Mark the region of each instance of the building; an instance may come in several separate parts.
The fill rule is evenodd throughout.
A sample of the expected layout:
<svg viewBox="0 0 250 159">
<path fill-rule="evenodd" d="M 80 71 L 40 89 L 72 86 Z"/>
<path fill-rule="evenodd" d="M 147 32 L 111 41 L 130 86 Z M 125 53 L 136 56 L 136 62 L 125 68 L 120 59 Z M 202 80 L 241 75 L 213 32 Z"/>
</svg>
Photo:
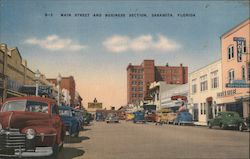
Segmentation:
<svg viewBox="0 0 250 159">
<path fill-rule="evenodd" d="M 250 55 L 250 47 L 249 40 L 250 30 L 249 32 L 250 26 L 250 19 L 248 19 L 243 22 L 229 30 L 221 36 L 221 43 L 222 77 L 222 92 L 218 93 L 218 98 L 221 98 L 227 110 L 233 111 L 237 111 L 242 117 L 250 116 L 249 111 L 249 102 L 250 86 L 249 88 L 250 82 L 250 61 L 249 63 Z"/>
<path fill-rule="evenodd" d="M 161 108 L 169 108 L 173 110 L 175 112 L 182 106 L 187 106 L 187 102 L 189 93 L 188 83 L 180 85 L 167 84 L 168 88 L 168 89 L 162 92 L 161 97 Z"/>
<path fill-rule="evenodd" d="M 68 90 L 71 98 L 70 100 L 70 104 L 71 106 L 75 106 L 74 99 L 75 101 L 75 89 L 76 91 L 75 81 L 73 76 L 68 76 L 70 77 L 62 77 L 60 84 L 60 88 L 63 89 L 63 88 Z M 47 79 L 47 80 L 56 85 L 57 85 L 57 80 L 54 78 L 55 79 L 51 78 L 49 79 Z"/>
<path fill-rule="evenodd" d="M 198 125 L 206 125 L 208 119 L 214 118 L 218 111 L 226 110 L 224 109 L 226 108 L 221 105 L 222 102 L 220 98 L 218 98 L 217 94 L 222 91 L 222 82 L 221 73 L 222 75 L 221 66 L 221 60 L 212 63 L 189 74 L 189 105 L 195 120 L 196 120 Z"/>
<path fill-rule="evenodd" d="M 149 90 L 149 94 L 152 98 L 152 100 L 147 104 L 156 105 L 156 110 L 158 110 L 162 108 L 161 101 L 162 103 L 162 94 L 163 94 L 168 91 L 175 87 L 180 86 L 176 84 L 166 84 L 166 82 L 164 81 L 160 81 L 158 82 L 154 82 L 150 84 Z"/>
<path fill-rule="evenodd" d="M 62 89 L 63 99 L 63 103 L 66 105 L 70 105 L 71 96 L 70 95 L 68 90 L 64 88 Z"/>
<path fill-rule="evenodd" d="M 181 63 L 180 66 L 169 66 L 167 63 L 166 66 L 155 66 L 154 61 L 155 60 L 144 60 L 141 65 L 133 65 L 130 63 L 127 68 L 127 104 L 131 104 L 138 105 L 146 98 L 148 97 L 148 90 L 151 82 L 157 81 L 156 82 L 160 81 L 164 81 L 168 84 L 184 84 L 188 82 L 188 67 L 184 67 Z"/>
</svg>

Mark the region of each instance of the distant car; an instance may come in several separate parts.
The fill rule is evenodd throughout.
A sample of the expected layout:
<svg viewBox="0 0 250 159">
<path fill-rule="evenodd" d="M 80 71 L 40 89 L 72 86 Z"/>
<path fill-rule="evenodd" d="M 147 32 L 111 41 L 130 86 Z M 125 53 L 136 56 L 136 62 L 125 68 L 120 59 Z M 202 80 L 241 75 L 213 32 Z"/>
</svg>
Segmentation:
<svg viewBox="0 0 250 159">
<path fill-rule="evenodd" d="M 176 124 L 179 125 L 184 125 L 188 124 L 193 125 L 193 118 L 191 114 L 187 111 L 180 111 L 182 112 L 178 112 L 175 119 L 174 118 L 173 124 L 176 125 Z"/>
<path fill-rule="evenodd" d="M 105 117 L 103 113 L 101 112 L 96 112 L 96 115 L 95 120 L 98 121 L 105 121 Z"/>
<path fill-rule="evenodd" d="M 140 122 L 145 123 L 146 121 L 145 120 L 145 116 L 143 111 L 138 111 L 133 113 L 134 115 L 133 122 L 135 123 Z"/>
<path fill-rule="evenodd" d="M 208 120 L 208 124 L 207 122 L 209 128 L 211 128 L 215 126 L 219 126 L 221 128 L 225 129 L 230 127 L 235 128 L 241 130 L 245 129 L 244 128 L 243 126 L 244 122 L 242 118 L 241 118 L 237 112 L 230 111 L 227 111 L 223 112 L 219 112 L 215 118 L 213 119 Z"/>
<path fill-rule="evenodd" d="M 109 113 L 106 118 L 106 122 L 109 123 L 119 123 L 119 118 L 117 114 L 113 113 Z"/>
<path fill-rule="evenodd" d="M 134 114 L 132 113 L 126 113 L 126 121 L 130 121 L 133 120 L 134 116 Z"/>
<path fill-rule="evenodd" d="M 56 158 L 58 151 L 62 149 L 64 141 L 65 132 L 65 128 L 63 123 L 59 115 L 58 108 L 56 101 L 46 98 L 28 96 L 30 97 L 22 97 L 8 98 L 4 103 L 1 109 L 0 116 L 0 158 L 5 157 L 29 158 L 40 157 L 51 157 Z"/>
<path fill-rule="evenodd" d="M 84 125 L 86 125 L 90 124 L 90 123 L 93 119 L 91 114 L 87 112 L 83 112 L 83 119 Z"/>
<path fill-rule="evenodd" d="M 152 112 L 148 112 L 145 116 L 145 121 L 150 122 L 156 122 L 156 117 L 157 119 L 156 114 L 157 113 Z"/>
<path fill-rule="evenodd" d="M 79 122 L 80 129 L 83 130 L 84 128 L 84 122 L 83 111 L 78 109 L 74 109 L 75 113 L 75 116 Z"/>
<path fill-rule="evenodd" d="M 79 135 L 81 123 L 79 121 L 76 117 L 75 110 L 72 108 L 68 106 L 59 106 L 59 112 L 60 116 L 64 123 L 66 128 L 66 134 L 74 137 L 78 137 Z"/>
</svg>

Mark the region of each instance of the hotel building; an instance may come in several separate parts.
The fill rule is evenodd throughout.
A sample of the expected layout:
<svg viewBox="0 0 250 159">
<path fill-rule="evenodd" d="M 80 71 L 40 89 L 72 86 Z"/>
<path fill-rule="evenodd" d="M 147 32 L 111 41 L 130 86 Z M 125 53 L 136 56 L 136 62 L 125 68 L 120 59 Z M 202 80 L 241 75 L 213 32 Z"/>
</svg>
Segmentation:
<svg viewBox="0 0 250 159">
<path fill-rule="evenodd" d="M 133 65 L 130 63 L 127 68 L 127 103 L 130 104 L 138 105 L 143 101 L 144 101 L 145 97 L 148 97 L 148 90 L 150 86 L 150 82 L 151 83 L 155 81 L 157 82 L 160 81 L 164 81 L 168 84 L 184 84 L 188 82 L 188 67 L 184 67 L 181 63 L 180 66 L 168 66 L 168 64 L 165 65 L 167 66 L 155 66 L 154 60 L 144 60 L 141 65 Z"/>
<path fill-rule="evenodd" d="M 250 61 L 249 63 L 250 55 L 250 47 L 249 40 L 250 30 L 249 32 L 250 26 L 250 19 L 248 19 L 243 22 L 229 30 L 221 36 L 221 43 L 222 77 L 222 92 L 218 93 L 218 98 L 221 98 L 223 103 L 226 107 L 226 110 L 231 111 L 236 111 L 243 117 L 250 116 L 249 109 L 250 78 Z"/>
</svg>

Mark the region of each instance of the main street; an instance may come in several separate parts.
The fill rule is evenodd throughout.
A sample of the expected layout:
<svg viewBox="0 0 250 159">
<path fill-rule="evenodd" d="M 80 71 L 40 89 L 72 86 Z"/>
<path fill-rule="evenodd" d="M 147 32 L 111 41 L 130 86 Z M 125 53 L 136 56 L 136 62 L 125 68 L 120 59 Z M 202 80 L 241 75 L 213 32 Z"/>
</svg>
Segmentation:
<svg viewBox="0 0 250 159">
<path fill-rule="evenodd" d="M 63 150 L 59 155 L 59 159 L 72 159 L 70 158 L 79 159 L 164 159 L 171 158 L 169 159 L 182 158 L 206 158 L 213 159 L 232 158 L 234 159 L 249 158 L 249 132 L 241 132 L 233 130 L 209 129 L 205 127 L 193 126 L 183 126 L 165 125 L 161 126 L 150 123 L 146 124 L 135 124 L 123 121 L 118 124 L 108 124 L 104 122 L 94 122 L 89 126 L 85 127 L 85 130 L 81 132 L 79 138 L 66 138 L 66 142 Z"/>
</svg>

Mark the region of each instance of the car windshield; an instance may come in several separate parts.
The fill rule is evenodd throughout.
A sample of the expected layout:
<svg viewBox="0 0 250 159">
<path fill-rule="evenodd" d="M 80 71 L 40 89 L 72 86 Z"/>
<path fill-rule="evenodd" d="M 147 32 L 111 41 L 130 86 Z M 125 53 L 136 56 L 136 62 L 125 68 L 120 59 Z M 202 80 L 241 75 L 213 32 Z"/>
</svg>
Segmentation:
<svg viewBox="0 0 250 159">
<path fill-rule="evenodd" d="M 72 116 L 71 110 L 65 110 L 61 109 L 63 110 L 59 110 L 59 114 L 62 116 Z"/>
<path fill-rule="evenodd" d="M 18 100 L 16 101 L 12 101 L 6 102 L 3 106 L 2 112 L 3 110 L 3 112 L 12 111 L 24 111 L 35 112 L 48 113 L 48 104 L 46 103 L 36 101 L 24 100 Z"/>
</svg>

